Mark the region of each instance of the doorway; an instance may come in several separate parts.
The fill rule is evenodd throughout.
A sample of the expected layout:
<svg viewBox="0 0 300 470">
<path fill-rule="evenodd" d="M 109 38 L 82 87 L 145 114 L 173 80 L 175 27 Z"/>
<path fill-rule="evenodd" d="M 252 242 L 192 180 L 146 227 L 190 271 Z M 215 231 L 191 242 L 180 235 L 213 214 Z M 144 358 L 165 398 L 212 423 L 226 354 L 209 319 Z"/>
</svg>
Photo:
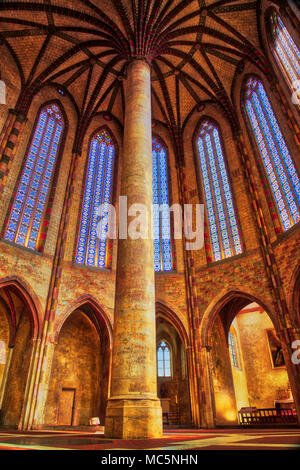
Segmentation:
<svg viewBox="0 0 300 470">
<path fill-rule="evenodd" d="M 60 400 L 58 422 L 59 425 L 72 426 L 73 422 L 74 411 L 75 405 L 75 400 L 76 388 L 62 388 L 60 396 Z"/>
<path fill-rule="evenodd" d="M 260 304 L 234 299 L 225 305 L 215 317 L 210 333 L 210 341 L 212 348 L 210 366 L 214 391 L 215 415 L 216 426 L 236 425 L 239 421 L 240 411 L 245 410 L 258 410 L 263 413 L 274 414 L 277 408 L 287 408 L 293 410 L 295 405 L 280 342 L 276 332 L 275 326 L 271 318 Z"/>
</svg>

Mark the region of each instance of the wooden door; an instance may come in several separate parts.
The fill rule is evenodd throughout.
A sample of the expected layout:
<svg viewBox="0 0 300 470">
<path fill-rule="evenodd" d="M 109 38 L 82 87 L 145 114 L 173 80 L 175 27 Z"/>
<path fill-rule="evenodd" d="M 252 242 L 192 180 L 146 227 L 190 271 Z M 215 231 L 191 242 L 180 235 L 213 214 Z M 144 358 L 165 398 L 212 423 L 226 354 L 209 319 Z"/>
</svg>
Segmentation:
<svg viewBox="0 0 300 470">
<path fill-rule="evenodd" d="M 63 388 L 61 391 L 60 397 L 59 412 L 58 421 L 58 425 L 71 426 L 73 423 L 73 419 L 75 400 L 75 389 L 71 388 Z"/>
</svg>

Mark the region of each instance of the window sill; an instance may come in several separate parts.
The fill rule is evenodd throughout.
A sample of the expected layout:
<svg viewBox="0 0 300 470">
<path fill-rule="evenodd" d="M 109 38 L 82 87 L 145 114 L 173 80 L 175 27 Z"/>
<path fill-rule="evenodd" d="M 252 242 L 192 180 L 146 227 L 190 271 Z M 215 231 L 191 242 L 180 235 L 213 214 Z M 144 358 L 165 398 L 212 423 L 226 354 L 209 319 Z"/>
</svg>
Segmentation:
<svg viewBox="0 0 300 470">
<path fill-rule="evenodd" d="M 83 264 L 72 262 L 72 267 L 76 268 L 80 268 L 85 269 L 89 271 L 100 272 L 108 273 L 112 273 L 112 269 L 110 268 L 101 268 L 92 266 L 88 266 Z"/>
<path fill-rule="evenodd" d="M 223 264 L 234 261 L 241 258 L 245 257 L 247 254 L 247 252 L 245 250 L 243 253 L 226 258 L 221 260 L 217 261 L 208 262 L 207 265 L 208 267 L 212 267 L 214 266 Z"/>
<path fill-rule="evenodd" d="M 44 257 L 46 257 L 46 255 L 42 252 L 37 251 L 30 248 L 25 247 L 14 242 L 9 241 L 4 238 L 0 238 L 0 241 L 6 244 L 19 249 L 23 251 L 28 252 L 32 254 Z"/>
</svg>

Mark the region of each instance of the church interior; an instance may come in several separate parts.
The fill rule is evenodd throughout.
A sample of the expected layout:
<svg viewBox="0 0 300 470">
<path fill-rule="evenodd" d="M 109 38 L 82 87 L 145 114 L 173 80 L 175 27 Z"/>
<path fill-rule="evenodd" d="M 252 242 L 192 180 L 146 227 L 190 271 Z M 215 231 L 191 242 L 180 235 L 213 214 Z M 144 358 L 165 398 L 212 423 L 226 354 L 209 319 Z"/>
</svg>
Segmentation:
<svg viewBox="0 0 300 470">
<path fill-rule="evenodd" d="M 0 7 L 0 450 L 8 432 L 97 431 L 107 439 L 161 439 L 167 430 L 212 431 L 235 429 L 237 435 L 247 429 L 296 429 L 300 420 L 300 11 L 295 0 L 1 0 Z M 150 215 L 153 234 L 137 220 L 141 205 Z M 181 208 L 185 218 L 178 230 L 176 210 L 152 210 L 158 206 Z M 201 233 L 201 244 L 188 248 L 192 230 L 195 238 Z M 114 208 L 114 218 L 108 219 L 109 206 Z M 136 229 L 137 236 L 130 236 L 128 227 Z M 191 208 L 190 218 L 186 217 L 186 206 Z M 199 219 L 196 207 L 204 208 Z"/>
</svg>

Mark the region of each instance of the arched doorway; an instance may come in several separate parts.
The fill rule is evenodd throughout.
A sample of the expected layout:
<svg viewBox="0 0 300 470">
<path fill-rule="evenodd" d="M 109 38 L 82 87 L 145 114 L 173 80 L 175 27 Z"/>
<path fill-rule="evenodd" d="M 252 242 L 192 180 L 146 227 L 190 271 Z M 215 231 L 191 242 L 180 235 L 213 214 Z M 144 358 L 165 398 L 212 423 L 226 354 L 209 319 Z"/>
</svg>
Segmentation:
<svg viewBox="0 0 300 470">
<path fill-rule="evenodd" d="M 276 318 L 272 318 L 265 307 L 249 296 L 236 294 L 220 302 L 211 318 L 208 333 L 208 341 L 211 347 L 210 358 L 211 383 L 213 392 L 215 426 L 232 426 L 238 424 L 238 413 L 242 408 L 264 410 L 270 410 L 265 413 L 273 413 L 272 409 L 287 408 L 295 410 L 295 406 L 284 358 L 282 346 L 278 334 L 279 330 Z"/>
<path fill-rule="evenodd" d="M 45 411 L 44 424 L 50 426 L 86 426 L 90 424 L 90 419 L 94 417 L 100 417 L 100 425 L 104 424 L 106 404 L 108 395 L 110 360 L 110 336 L 106 322 L 97 306 L 90 302 L 86 302 L 73 310 L 67 317 L 57 332 L 57 342 L 54 353 Z"/>
<path fill-rule="evenodd" d="M 294 312 L 295 320 L 295 326 L 300 329 L 300 266 L 298 266 L 293 277 L 294 285 L 293 283 L 292 302 L 292 311 Z"/>
<path fill-rule="evenodd" d="M 8 281 L 2 280 L 0 283 L 0 425 L 9 428 L 14 428 L 21 427 L 22 418 L 26 406 L 30 406 L 30 397 L 26 393 L 32 362 L 34 340 L 38 335 L 38 316 L 35 310 L 35 304 L 26 290 L 18 281 Z"/>
<path fill-rule="evenodd" d="M 157 303 L 156 324 L 157 366 L 157 392 L 162 404 L 163 416 L 163 424 L 188 426 L 191 422 L 191 412 L 189 386 L 188 371 L 188 363 L 186 351 L 186 346 L 187 338 L 184 333 L 184 328 L 179 320 L 173 312 Z M 174 316 L 174 321 L 171 320 Z"/>
</svg>

